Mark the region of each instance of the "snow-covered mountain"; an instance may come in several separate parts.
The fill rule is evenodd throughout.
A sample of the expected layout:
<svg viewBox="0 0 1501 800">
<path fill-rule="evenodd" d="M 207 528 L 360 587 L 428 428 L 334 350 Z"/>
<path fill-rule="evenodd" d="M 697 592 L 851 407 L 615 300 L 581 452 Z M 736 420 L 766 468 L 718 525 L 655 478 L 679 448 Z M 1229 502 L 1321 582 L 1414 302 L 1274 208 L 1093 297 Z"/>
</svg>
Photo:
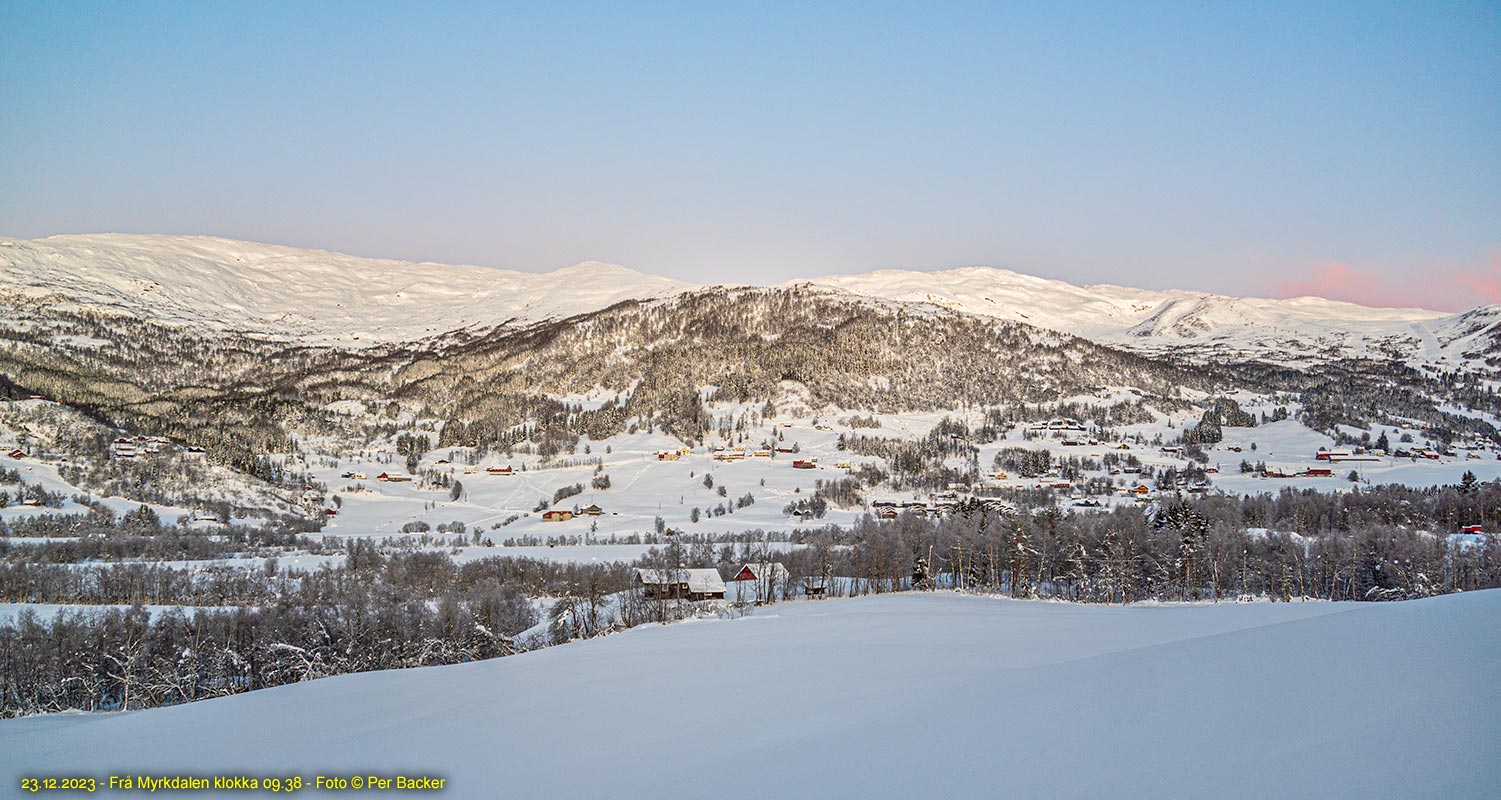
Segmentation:
<svg viewBox="0 0 1501 800">
<path fill-rule="evenodd" d="M 484 329 L 594 311 L 628 299 L 650 298 L 690 288 L 689 284 L 636 272 L 620 266 L 589 262 L 547 273 L 363 258 L 335 253 L 198 236 L 101 235 L 55 236 L 31 241 L 0 239 L 0 288 L 73 306 L 91 306 L 205 330 L 233 331 L 344 346 L 417 339 L 456 329 Z"/>
<path fill-rule="evenodd" d="M 599 310 L 622 301 L 665 298 L 704 287 L 592 261 L 545 274 L 377 259 L 208 237 L 103 234 L 0 241 L 0 291 L 17 292 L 66 307 L 97 307 L 155 321 L 345 347 L 418 339 L 458 329 L 480 330 L 522 325 Z M 1143 290 L 1110 285 L 1079 286 L 998 269 L 972 267 L 938 272 L 888 270 L 794 282 L 797 286 L 858 302 L 917 304 L 1041 327 L 1132 350 L 1214 357 L 1249 357 L 1297 364 L 1328 357 L 1393 356 L 1418 365 L 1451 366 L 1496 354 L 1501 336 L 1501 305 L 1454 314 L 1415 308 L 1387 309 L 1310 297 L 1284 299 L 1240 298 L 1180 290 Z"/>
<path fill-rule="evenodd" d="M 1179 290 L 1147 290 L 1108 285 L 1080 286 L 999 269 L 974 267 L 935 272 L 888 270 L 816 279 L 805 283 L 874 298 L 930 304 L 960 312 L 1021 322 L 1131 349 L 1213 352 L 1294 361 L 1323 354 L 1362 356 L 1378 352 L 1423 362 L 1456 361 L 1495 349 L 1495 336 L 1501 328 L 1501 307 L 1491 306 L 1457 314 L 1414 308 L 1377 308 L 1313 297 L 1283 299 L 1241 298 Z"/>
</svg>

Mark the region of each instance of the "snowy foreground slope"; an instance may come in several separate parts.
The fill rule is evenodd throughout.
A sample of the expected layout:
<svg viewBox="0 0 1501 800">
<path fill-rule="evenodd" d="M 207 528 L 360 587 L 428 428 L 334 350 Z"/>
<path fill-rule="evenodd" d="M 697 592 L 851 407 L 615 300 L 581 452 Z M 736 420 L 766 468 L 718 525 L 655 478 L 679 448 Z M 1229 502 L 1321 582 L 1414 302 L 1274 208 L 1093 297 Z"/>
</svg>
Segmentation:
<svg viewBox="0 0 1501 800">
<path fill-rule="evenodd" d="M 890 798 L 961 796 L 1096 797 L 1494 797 L 1501 775 L 1496 742 L 1501 739 L 1501 590 L 1394 604 L 1273 604 L 1115 608 L 914 594 L 776 605 L 749 618 L 658 626 L 489 662 L 327 679 L 169 709 L 104 716 L 55 716 L 0 722 L 0 742 L 11 787 L 23 775 L 196 774 L 292 775 L 443 775 L 446 797 L 637 798 L 651 796 Z"/>
</svg>

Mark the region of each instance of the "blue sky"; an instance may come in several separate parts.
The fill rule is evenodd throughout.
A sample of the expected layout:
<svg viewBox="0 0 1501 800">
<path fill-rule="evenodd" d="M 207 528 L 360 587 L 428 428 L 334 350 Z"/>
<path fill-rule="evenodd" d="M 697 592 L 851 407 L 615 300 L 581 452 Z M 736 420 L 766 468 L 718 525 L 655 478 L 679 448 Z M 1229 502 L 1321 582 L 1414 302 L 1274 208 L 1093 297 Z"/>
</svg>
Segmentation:
<svg viewBox="0 0 1501 800">
<path fill-rule="evenodd" d="M 695 281 L 770 281 L 888 267 L 930 269 L 986 264 L 1060 279 L 1265 295 L 1316 292 L 1370 302 L 1458 308 L 1501 300 L 1501 3 L 851 3 L 236 4 L 5 3 L 0 3 L 0 235 L 24 237 L 99 231 L 201 233 L 382 256 L 545 270 L 593 258 Z"/>
</svg>

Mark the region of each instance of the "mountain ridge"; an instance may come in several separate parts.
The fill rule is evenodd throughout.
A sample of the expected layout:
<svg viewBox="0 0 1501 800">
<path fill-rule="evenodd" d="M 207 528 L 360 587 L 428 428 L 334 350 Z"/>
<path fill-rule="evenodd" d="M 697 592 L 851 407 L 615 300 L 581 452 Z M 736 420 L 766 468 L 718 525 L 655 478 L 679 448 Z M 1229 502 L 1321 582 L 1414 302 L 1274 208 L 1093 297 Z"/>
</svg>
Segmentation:
<svg viewBox="0 0 1501 800">
<path fill-rule="evenodd" d="M 374 258 L 206 236 L 91 234 L 24 240 L 0 238 L 0 291 L 133 315 L 164 323 L 343 347 L 418 340 L 455 331 L 513 328 L 599 310 L 624 301 L 649 301 L 732 285 L 701 285 L 643 273 L 618 265 L 591 260 L 545 273 Z M 855 300 L 920 305 L 1030 325 L 1136 350 L 1305 362 L 1310 358 L 1379 355 L 1413 363 L 1452 362 L 1495 354 L 1501 334 L 1501 306 L 1482 306 L 1455 314 L 1418 308 L 1378 308 L 1315 297 L 1278 299 L 1230 296 L 1187 290 L 1147 290 L 1108 284 L 1078 285 L 1003 269 L 974 266 L 932 272 L 885 270 L 784 282 L 781 287 L 803 287 Z"/>
</svg>

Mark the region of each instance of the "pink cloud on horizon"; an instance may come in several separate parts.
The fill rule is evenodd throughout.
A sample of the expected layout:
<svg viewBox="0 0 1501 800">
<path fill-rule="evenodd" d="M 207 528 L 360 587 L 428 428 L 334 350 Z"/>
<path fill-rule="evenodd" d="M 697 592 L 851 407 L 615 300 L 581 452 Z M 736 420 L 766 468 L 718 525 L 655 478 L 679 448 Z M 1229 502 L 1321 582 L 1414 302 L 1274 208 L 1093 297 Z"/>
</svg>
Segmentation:
<svg viewBox="0 0 1501 800">
<path fill-rule="evenodd" d="M 1276 292 L 1280 297 L 1314 296 L 1378 307 L 1415 307 L 1446 311 L 1461 311 L 1483 305 L 1501 303 L 1501 251 L 1491 255 L 1487 264 L 1472 268 L 1420 269 L 1400 280 L 1385 274 L 1339 262 L 1322 262 L 1315 264 L 1306 277 L 1277 283 Z"/>
</svg>

